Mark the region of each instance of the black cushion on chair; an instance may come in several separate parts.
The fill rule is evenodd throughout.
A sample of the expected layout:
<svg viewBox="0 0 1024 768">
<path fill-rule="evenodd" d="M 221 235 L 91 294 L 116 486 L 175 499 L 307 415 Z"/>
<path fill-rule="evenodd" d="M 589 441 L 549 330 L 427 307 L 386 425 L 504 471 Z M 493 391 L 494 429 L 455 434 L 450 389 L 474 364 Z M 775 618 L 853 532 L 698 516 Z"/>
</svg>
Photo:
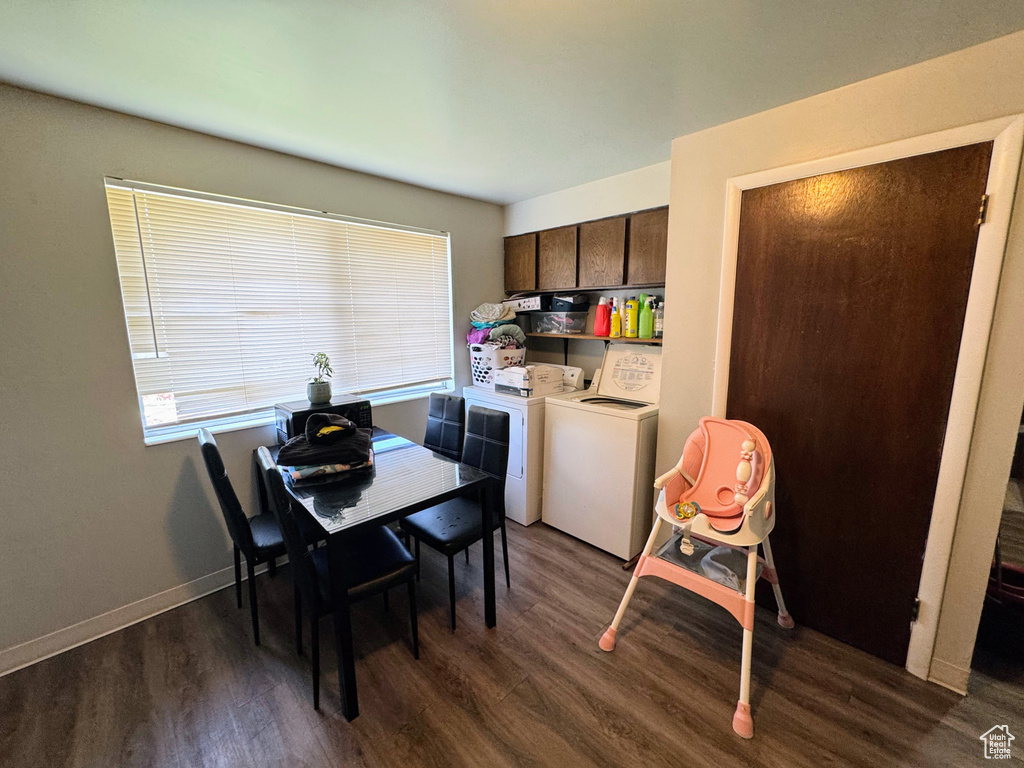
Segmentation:
<svg viewBox="0 0 1024 768">
<path fill-rule="evenodd" d="M 253 542 L 262 557 L 281 556 L 285 555 L 285 547 L 280 528 L 277 521 L 272 513 L 257 514 L 248 520 L 252 534 Z"/>
<path fill-rule="evenodd" d="M 427 425 L 423 445 L 434 451 L 459 462 L 462 454 L 465 424 L 464 400 L 462 397 L 435 392 L 430 395 L 429 401 Z"/>
<path fill-rule="evenodd" d="M 473 499 L 457 498 L 432 507 L 403 519 L 402 528 L 415 538 L 445 555 L 454 555 L 482 538 L 480 507 Z M 500 524 L 499 516 L 495 512 L 492 523 L 492 530 Z"/>
<path fill-rule="evenodd" d="M 358 600 L 384 590 L 395 584 L 407 581 L 411 576 L 415 568 L 414 558 L 391 530 L 383 525 L 372 529 L 348 542 L 346 549 L 345 577 L 350 601 Z M 311 559 L 316 570 L 324 606 L 330 605 L 331 592 L 327 548 L 321 548 L 311 552 Z"/>
</svg>

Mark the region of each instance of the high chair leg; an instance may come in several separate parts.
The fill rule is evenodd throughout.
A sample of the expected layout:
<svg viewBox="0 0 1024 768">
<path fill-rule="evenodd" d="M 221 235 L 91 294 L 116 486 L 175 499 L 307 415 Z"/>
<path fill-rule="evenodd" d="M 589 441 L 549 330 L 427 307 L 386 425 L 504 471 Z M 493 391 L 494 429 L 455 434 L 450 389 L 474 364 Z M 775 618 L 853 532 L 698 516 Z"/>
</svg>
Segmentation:
<svg viewBox="0 0 1024 768">
<path fill-rule="evenodd" d="M 778 611 L 778 615 L 777 620 L 780 626 L 788 629 L 794 627 L 794 620 L 788 612 L 783 597 L 778 578 L 776 578 L 772 586 L 777 603 Z M 768 537 L 766 536 L 762 543 L 765 555 L 766 564 L 777 574 Z"/>
<path fill-rule="evenodd" d="M 599 642 L 599 647 L 603 650 L 609 652 L 615 649 L 617 630 L 640 577 L 636 575 L 643 558 L 649 556 L 653 548 L 662 521 L 660 517 L 656 517 L 649 537 L 624 595 L 621 601 L 612 623 L 602 636 Z"/>
<path fill-rule="evenodd" d="M 740 690 L 739 699 L 733 720 L 734 731 L 743 738 L 753 738 L 753 722 L 749 706 L 750 692 L 750 679 L 752 652 L 752 641 L 753 629 L 744 627 L 743 632 L 741 672 Z M 749 602 L 753 602 L 757 575 L 757 545 L 748 548 L 745 599 Z"/>
</svg>

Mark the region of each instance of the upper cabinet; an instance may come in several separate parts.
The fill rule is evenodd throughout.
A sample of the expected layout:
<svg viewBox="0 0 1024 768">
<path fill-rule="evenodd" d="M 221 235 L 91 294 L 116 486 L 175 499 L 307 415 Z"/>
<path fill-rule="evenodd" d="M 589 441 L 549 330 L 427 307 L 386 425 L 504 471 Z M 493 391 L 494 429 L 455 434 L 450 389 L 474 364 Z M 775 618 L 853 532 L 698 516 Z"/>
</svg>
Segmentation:
<svg viewBox="0 0 1024 768">
<path fill-rule="evenodd" d="M 664 207 L 615 217 L 505 238 L 505 293 L 575 289 L 609 289 L 619 287 L 664 284 L 666 267 L 668 209 Z"/>
<path fill-rule="evenodd" d="M 579 224 L 579 270 L 577 287 L 581 288 L 615 286 L 624 284 L 625 270 L 625 247 L 626 217 L 622 216 L 613 218 Z"/>
<path fill-rule="evenodd" d="M 630 224 L 628 259 L 626 284 L 633 285 L 664 283 L 666 270 L 668 218 L 668 207 L 632 214 Z"/>
<path fill-rule="evenodd" d="M 537 290 L 545 290 L 575 288 L 577 277 L 577 228 L 576 225 L 538 232 L 538 265 Z"/>
<path fill-rule="evenodd" d="M 536 290 L 537 286 L 537 276 L 536 272 L 537 258 L 537 233 L 531 233 L 512 237 L 508 237 L 504 239 L 505 253 L 504 283 L 506 292 L 511 293 Z"/>
</svg>

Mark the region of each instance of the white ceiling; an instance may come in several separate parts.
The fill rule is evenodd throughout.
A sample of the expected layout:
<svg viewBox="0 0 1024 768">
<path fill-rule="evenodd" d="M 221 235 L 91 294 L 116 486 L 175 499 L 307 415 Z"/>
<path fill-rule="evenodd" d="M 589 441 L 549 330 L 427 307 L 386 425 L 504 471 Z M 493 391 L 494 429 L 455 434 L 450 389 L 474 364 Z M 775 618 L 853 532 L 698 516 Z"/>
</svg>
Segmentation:
<svg viewBox="0 0 1024 768">
<path fill-rule="evenodd" d="M 0 6 L 0 80 L 196 130 L 429 187 L 502 203 L 517 201 L 668 159 L 672 138 L 968 46 L 1024 28 L 1024 2 L 1017 0 L 447 0 L 232 0 L 4 0 Z"/>
</svg>

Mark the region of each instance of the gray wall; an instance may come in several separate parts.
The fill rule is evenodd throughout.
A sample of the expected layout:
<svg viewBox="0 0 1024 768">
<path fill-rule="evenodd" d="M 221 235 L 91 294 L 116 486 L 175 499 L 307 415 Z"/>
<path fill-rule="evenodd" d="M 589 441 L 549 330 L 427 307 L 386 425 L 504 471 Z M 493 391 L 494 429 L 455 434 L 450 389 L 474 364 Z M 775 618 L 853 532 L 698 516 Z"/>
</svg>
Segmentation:
<svg viewBox="0 0 1024 768">
<path fill-rule="evenodd" d="M 324 165 L 0 84 L 0 390 L 4 439 L 0 443 L 0 651 L 224 569 L 231 564 L 229 542 L 193 440 L 146 447 L 143 441 L 103 185 L 108 175 L 452 232 L 457 386 L 469 383 L 468 359 L 461 345 L 471 308 L 502 295 L 501 207 Z M 250 451 L 273 440 L 270 428 L 228 432 L 218 438 L 243 503 L 251 501 Z M 403 435 L 420 438 L 425 418 L 425 400 L 375 408 L 376 423 Z"/>
</svg>

